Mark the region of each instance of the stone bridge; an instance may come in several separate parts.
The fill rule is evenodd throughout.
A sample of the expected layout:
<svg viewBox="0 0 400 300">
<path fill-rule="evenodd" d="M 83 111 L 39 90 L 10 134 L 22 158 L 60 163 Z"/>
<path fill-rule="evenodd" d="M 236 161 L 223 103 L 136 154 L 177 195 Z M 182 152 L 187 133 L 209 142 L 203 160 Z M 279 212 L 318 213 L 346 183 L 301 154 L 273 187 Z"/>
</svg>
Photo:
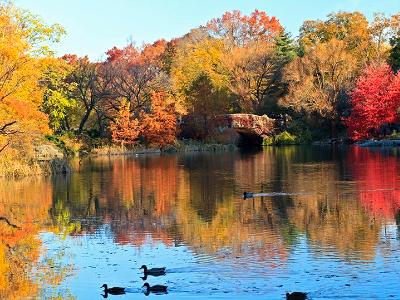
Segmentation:
<svg viewBox="0 0 400 300">
<path fill-rule="evenodd" d="M 264 137 L 274 135 L 277 129 L 277 123 L 276 119 L 272 119 L 265 115 L 261 116 L 256 115 L 252 114 L 224 114 L 216 117 L 215 124 L 218 130 L 221 134 L 229 132 L 233 133 L 234 142 L 238 144 L 250 144 L 261 145 Z"/>
</svg>

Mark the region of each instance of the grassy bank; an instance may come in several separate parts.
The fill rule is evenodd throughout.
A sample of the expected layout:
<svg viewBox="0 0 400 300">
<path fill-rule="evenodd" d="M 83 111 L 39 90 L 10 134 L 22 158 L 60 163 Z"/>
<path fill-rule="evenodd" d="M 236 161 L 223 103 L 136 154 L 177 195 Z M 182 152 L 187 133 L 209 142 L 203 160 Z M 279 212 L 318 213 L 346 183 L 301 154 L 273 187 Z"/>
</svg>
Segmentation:
<svg viewBox="0 0 400 300">
<path fill-rule="evenodd" d="M 63 174 L 71 172 L 69 159 L 74 157 L 97 156 L 102 156 L 144 154 L 177 153 L 180 152 L 201 152 L 232 151 L 238 150 L 236 146 L 232 144 L 206 143 L 190 140 L 178 141 L 172 145 L 166 146 L 162 148 L 149 148 L 139 144 L 131 147 L 123 147 L 108 143 L 104 140 L 94 139 L 79 139 L 75 137 L 73 139 L 62 137 L 53 136 L 40 143 L 33 147 L 28 156 L 26 150 L 23 155 L 16 156 L 14 151 L 11 155 L 2 155 L 0 158 L 0 178 L 19 178 L 27 176 L 36 175 L 47 176 L 53 174 Z"/>
<path fill-rule="evenodd" d="M 189 140 L 183 141 L 178 141 L 174 144 L 161 148 L 148 148 L 143 145 L 138 145 L 131 147 L 124 147 L 113 145 L 106 145 L 99 147 L 93 148 L 88 154 L 92 156 L 107 155 L 120 155 L 143 154 L 165 153 L 184 152 L 203 152 L 228 151 L 232 151 L 237 150 L 236 146 L 232 144 L 205 143 L 197 141 Z"/>
<path fill-rule="evenodd" d="M 64 154 L 56 147 L 50 144 L 45 144 L 36 146 L 31 156 L 16 156 L 2 155 L 0 159 L 0 177 L 7 178 L 19 178 L 34 175 L 44 175 L 68 173 L 70 172 L 70 168 L 69 163 Z"/>
</svg>

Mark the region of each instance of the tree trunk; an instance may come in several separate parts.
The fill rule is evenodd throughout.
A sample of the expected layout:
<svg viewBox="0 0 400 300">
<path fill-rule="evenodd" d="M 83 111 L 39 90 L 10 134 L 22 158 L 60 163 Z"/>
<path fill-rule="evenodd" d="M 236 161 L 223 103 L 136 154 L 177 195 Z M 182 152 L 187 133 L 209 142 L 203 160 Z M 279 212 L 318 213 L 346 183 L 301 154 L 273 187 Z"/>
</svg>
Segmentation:
<svg viewBox="0 0 400 300">
<path fill-rule="evenodd" d="M 85 114 L 81 120 L 78 131 L 79 133 L 80 134 L 81 134 L 86 123 L 89 117 L 92 110 L 92 108 L 89 108 L 86 112 Z"/>
<path fill-rule="evenodd" d="M 331 120 L 331 137 L 332 139 L 337 138 L 337 131 L 336 124 L 337 124 L 336 120 Z"/>
<path fill-rule="evenodd" d="M 65 130 L 70 131 L 70 125 L 67 117 L 65 117 L 64 120 L 64 126 Z"/>
<path fill-rule="evenodd" d="M 101 115 L 96 109 L 97 120 L 99 131 L 99 136 L 102 137 L 104 132 L 104 127 L 102 121 Z"/>
</svg>

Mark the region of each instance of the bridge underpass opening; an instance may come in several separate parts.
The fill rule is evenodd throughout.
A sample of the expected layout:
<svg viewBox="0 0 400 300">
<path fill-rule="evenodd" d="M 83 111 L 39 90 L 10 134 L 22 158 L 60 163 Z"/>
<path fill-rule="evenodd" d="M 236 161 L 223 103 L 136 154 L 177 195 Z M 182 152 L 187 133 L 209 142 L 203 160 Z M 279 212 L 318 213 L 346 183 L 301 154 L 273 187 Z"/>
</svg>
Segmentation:
<svg viewBox="0 0 400 300">
<path fill-rule="evenodd" d="M 238 146 L 239 147 L 243 148 L 250 147 L 260 147 L 262 146 L 263 138 L 259 135 L 253 132 L 241 131 L 237 131 L 239 135 Z"/>
</svg>

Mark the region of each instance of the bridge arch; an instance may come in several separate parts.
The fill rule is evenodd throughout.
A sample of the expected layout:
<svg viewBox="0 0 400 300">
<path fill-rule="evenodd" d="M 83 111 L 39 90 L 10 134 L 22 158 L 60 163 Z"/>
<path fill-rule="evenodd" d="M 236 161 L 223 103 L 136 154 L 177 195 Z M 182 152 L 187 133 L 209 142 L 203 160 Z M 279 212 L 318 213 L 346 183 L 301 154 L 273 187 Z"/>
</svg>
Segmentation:
<svg viewBox="0 0 400 300">
<path fill-rule="evenodd" d="M 216 117 L 216 123 L 220 132 L 222 133 L 227 130 L 234 130 L 237 134 L 237 143 L 239 146 L 254 145 L 261 145 L 264 137 L 274 135 L 276 131 L 276 120 L 268 117 L 267 115 L 260 116 L 252 114 L 227 114 L 221 115 Z"/>
</svg>

